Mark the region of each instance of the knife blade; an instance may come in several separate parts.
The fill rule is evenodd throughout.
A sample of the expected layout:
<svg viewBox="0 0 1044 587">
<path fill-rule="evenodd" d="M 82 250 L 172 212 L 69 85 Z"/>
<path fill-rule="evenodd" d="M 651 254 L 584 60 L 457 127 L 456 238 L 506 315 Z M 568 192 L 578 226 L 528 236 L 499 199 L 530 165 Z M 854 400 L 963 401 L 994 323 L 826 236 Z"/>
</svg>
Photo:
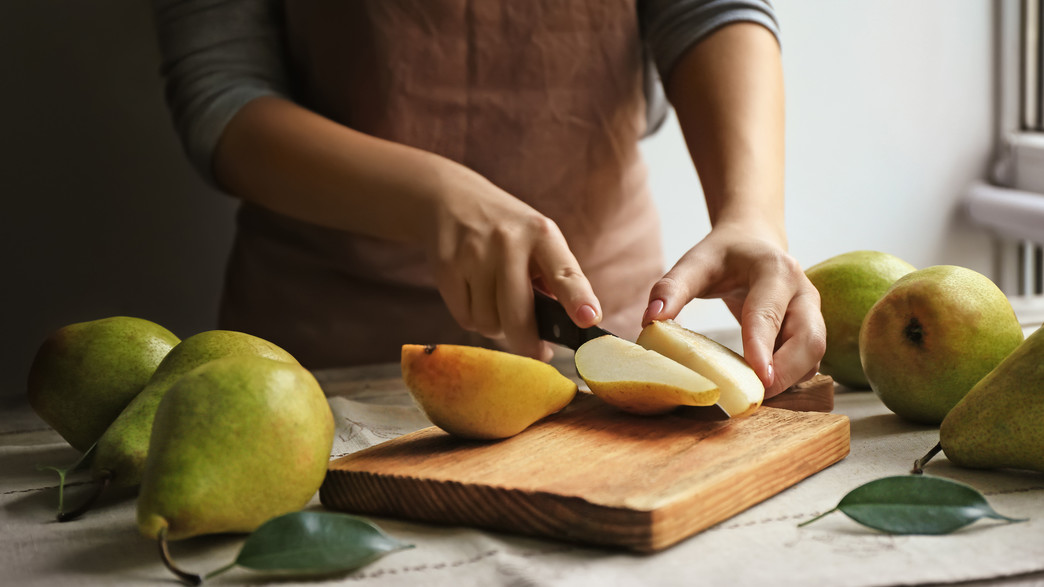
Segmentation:
<svg viewBox="0 0 1044 587">
<path fill-rule="evenodd" d="M 534 288 L 534 305 L 539 337 L 543 340 L 567 347 L 575 351 L 584 343 L 595 338 L 607 335 L 616 336 L 612 333 L 597 326 L 582 328 L 574 323 L 562 305 L 556 300 Z M 730 415 L 719 403 L 714 405 L 701 407 L 691 406 L 687 409 L 704 413 L 714 419 L 731 419 Z"/>
<path fill-rule="evenodd" d="M 569 316 L 563 306 L 555 299 L 539 291 L 534 289 L 534 300 L 535 312 L 539 336 L 543 340 L 567 347 L 575 351 L 584 343 L 592 339 L 607 335 L 612 335 L 612 333 L 597 326 L 582 328 L 576 325 Z"/>
</svg>

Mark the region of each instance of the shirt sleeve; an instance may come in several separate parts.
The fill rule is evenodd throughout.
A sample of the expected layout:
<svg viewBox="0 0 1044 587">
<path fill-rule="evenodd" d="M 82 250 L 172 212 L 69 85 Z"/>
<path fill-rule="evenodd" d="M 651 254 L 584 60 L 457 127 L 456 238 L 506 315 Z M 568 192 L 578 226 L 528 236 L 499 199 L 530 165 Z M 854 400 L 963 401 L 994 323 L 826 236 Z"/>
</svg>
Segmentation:
<svg viewBox="0 0 1044 587">
<path fill-rule="evenodd" d="M 639 11 L 643 37 L 661 78 L 668 79 L 670 72 L 685 52 L 693 45 L 724 25 L 742 21 L 758 23 L 770 30 L 779 42 L 780 38 L 779 28 L 774 9 L 769 0 L 640 0 Z"/>
<path fill-rule="evenodd" d="M 166 100 L 176 129 L 189 160 L 203 177 L 213 185 L 212 157 L 217 144 L 227 124 L 243 105 L 258 97 L 269 95 L 288 96 L 288 78 L 283 39 L 282 3 L 277 0 L 153 0 L 154 15 L 162 63 L 161 72 L 164 79 Z"/>
</svg>

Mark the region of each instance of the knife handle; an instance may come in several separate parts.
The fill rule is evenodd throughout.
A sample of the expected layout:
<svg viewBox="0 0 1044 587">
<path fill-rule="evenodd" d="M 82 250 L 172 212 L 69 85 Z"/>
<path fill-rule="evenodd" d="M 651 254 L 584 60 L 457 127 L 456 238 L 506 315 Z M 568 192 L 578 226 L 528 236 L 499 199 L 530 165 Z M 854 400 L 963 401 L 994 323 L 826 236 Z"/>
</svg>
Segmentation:
<svg viewBox="0 0 1044 587">
<path fill-rule="evenodd" d="M 572 324 L 571 319 L 558 301 L 543 293 L 538 290 L 534 289 L 534 302 L 536 319 L 539 337 L 543 340 L 559 344 L 564 344 L 566 333 L 562 331 L 564 325 Z"/>
</svg>

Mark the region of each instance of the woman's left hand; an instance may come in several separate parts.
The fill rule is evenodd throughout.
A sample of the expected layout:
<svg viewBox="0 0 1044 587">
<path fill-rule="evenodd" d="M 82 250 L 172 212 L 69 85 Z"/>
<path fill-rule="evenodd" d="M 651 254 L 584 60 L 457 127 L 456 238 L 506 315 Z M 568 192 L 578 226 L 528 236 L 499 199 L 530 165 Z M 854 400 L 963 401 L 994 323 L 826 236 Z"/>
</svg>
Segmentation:
<svg viewBox="0 0 1044 587">
<path fill-rule="evenodd" d="M 806 277 L 802 268 L 781 246 L 770 238 L 761 238 L 749 226 L 717 225 L 705 238 L 686 253 L 677 263 L 651 290 L 649 306 L 643 319 L 643 325 L 655 320 L 674 318 L 688 302 L 696 298 L 721 298 L 741 325 L 744 357 L 766 386 L 765 397 L 771 397 L 814 375 L 825 350 L 826 332 L 820 309 L 819 293 Z"/>
</svg>

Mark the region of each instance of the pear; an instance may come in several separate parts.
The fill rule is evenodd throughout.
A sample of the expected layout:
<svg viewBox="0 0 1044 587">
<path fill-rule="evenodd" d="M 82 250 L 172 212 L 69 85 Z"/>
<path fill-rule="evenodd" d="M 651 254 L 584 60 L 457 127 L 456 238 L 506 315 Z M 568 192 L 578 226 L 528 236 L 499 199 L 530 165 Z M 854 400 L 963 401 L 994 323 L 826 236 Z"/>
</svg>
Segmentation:
<svg viewBox="0 0 1044 587">
<path fill-rule="evenodd" d="M 78 451 L 83 452 L 92 446 L 121 412 L 142 389 L 164 357 L 179 341 L 178 337 L 159 324 L 137 317 L 115 316 L 65 326 L 52 333 L 38 349 L 28 375 L 28 401 L 36 413 Z"/>
<path fill-rule="evenodd" d="M 246 333 L 222 330 L 211 330 L 196 334 L 179 343 L 163 360 L 145 387 L 123 411 L 99 439 L 92 462 L 92 472 L 97 476 L 110 475 L 113 486 L 137 486 L 148 449 L 154 415 L 162 398 L 178 379 L 195 368 L 216 359 L 233 356 L 257 356 L 296 364 L 294 357 L 273 343 Z"/>
<path fill-rule="evenodd" d="M 299 364 L 257 356 L 230 356 L 208 362 L 178 379 L 164 396 L 156 411 L 137 507 L 137 525 L 145 537 L 175 540 L 206 534 L 251 532 L 270 518 L 302 509 L 317 492 L 325 476 L 334 437 L 334 419 L 325 395 L 313 375 Z"/>
<path fill-rule="evenodd" d="M 889 409 L 904 419 L 923 424 L 940 424 L 947 414 L 975 384 L 994 368 L 1024 340 L 1022 328 L 1006 296 L 989 278 L 971 269 L 948 265 L 939 265 L 912 272 L 897 280 L 867 314 L 860 332 L 860 348 L 861 362 L 872 389 Z"/>
<path fill-rule="evenodd" d="M 1044 330 L 1037 329 L 995 368 L 978 382 L 947 414 L 940 427 L 940 445 L 947 458 L 956 465 L 974 468 L 1015 468 L 1044 472 Z"/>
<path fill-rule="evenodd" d="M 732 417 L 739 417 L 753 413 L 763 403 L 765 388 L 760 379 L 743 357 L 727 347 L 708 337 L 685 328 L 673 320 L 652 322 L 643 328 L 636 342 L 643 347 L 661 354 L 709 379 L 719 388 L 720 396 L 716 403 Z"/>
<path fill-rule="evenodd" d="M 162 361 L 144 388 L 119 415 L 98 440 L 91 462 L 91 476 L 99 482 L 99 492 L 107 486 L 120 487 L 132 487 L 139 484 L 148 450 L 154 416 L 162 398 L 178 379 L 194 369 L 215 359 L 233 356 L 256 356 L 296 364 L 296 359 L 286 351 L 271 342 L 242 332 L 222 330 L 203 331 L 186 339 L 174 347 Z M 59 520 L 68 521 L 81 515 L 97 497 L 97 492 L 82 506 L 72 511 L 59 514 Z"/>
<path fill-rule="evenodd" d="M 518 434 L 535 422 L 562 409 L 571 402 L 577 392 L 577 384 L 563 375 L 553 366 L 538 360 L 488 348 L 457 345 L 408 345 L 402 346 L 401 367 L 404 382 L 416 403 L 434 425 L 455 436 L 474 439 L 503 439 Z"/>
<path fill-rule="evenodd" d="M 717 402 L 720 394 L 718 386 L 706 377 L 656 352 L 612 335 L 604 335 L 586 342 L 577 349 L 574 358 L 578 375 L 585 381 L 593 394 L 611 405 L 628 412 L 643 415 L 652 415 L 665 413 L 681 406 L 710 406 Z"/>
<path fill-rule="evenodd" d="M 859 331 L 867 312 L 897 279 L 916 270 L 913 265 L 893 255 L 879 251 L 861 250 L 837 255 L 806 269 L 806 276 L 820 293 L 821 309 L 827 332 L 826 349 L 820 365 L 820 372 L 829 375 L 839 383 L 853 389 L 869 389 L 869 383 L 863 370 L 859 354 Z"/>
</svg>

